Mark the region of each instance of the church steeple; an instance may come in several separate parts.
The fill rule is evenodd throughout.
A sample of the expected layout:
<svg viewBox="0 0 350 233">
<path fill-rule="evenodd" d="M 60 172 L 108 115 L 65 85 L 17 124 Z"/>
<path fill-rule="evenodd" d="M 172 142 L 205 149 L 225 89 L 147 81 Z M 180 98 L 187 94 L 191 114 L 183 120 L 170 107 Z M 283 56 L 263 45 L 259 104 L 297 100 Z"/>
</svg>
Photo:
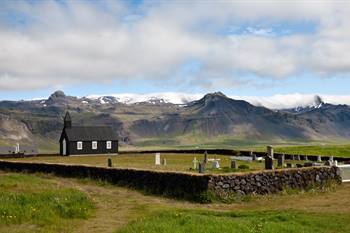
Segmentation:
<svg viewBox="0 0 350 233">
<path fill-rule="evenodd" d="M 72 123 L 70 115 L 68 111 L 67 111 L 65 116 L 64 119 L 64 128 L 70 128 L 72 127 Z"/>
</svg>

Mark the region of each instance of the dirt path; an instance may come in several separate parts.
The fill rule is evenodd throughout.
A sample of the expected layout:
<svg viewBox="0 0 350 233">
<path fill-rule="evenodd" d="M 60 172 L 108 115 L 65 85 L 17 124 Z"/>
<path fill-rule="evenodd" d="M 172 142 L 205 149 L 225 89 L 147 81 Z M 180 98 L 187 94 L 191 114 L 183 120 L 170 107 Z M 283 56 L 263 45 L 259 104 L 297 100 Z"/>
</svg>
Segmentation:
<svg viewBox="0 0 350 233">
<path fill-rule="evenodd" d="M 197 209 L 199 208 L 209 210 L 223 211 L 246 210 L 274 210 L 293 209 L 305 211 L 317 212 L 350 213 L 350 185 L 343 185 L 338 187 L 336 191 L 323 193 L 310 193 L 290 195 L 279 195 L 261 196 L 252 201 L 232 204 L 217 204 L 203 205 L 153 196 L 144 195 L 136 191 L 120 187 L 109 185 L 103 185 L 90 181 L 84 182 L 74 179 L 50 177 L 56 181 L 59 186 L 74 188 L 86 193 L 95 203 L 97 208 L 95 215 L 87 220 L 77 222 L 74 228 L 74 232 L 81 233 L 110 233 L 115 231 L 132 220 L 160 211 L 168 209 Z"/>
</svg>

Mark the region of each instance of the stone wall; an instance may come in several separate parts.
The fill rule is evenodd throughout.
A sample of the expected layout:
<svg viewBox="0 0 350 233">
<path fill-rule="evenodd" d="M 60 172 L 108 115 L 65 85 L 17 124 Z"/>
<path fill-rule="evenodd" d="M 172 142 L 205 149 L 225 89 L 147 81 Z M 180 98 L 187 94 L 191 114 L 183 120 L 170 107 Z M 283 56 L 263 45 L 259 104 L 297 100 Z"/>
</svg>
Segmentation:
<svg viewBox="0 0 350 233">
<path fill-rule="evenodd" d="M 298 168 L 242 173 L 234 173 L 217 175 L 211 174 L 206 174 L 156 171 L 136 169 L 130 169 L 99 167 L 80 165 L 58 164 L 43 163 L 17 162 L 0 160 L 0 170 L 26 172 L 35 173 L 33 172 L 51 173 L 58 176 L 82 178 L 88 178 L 106 181 L 111 183 L 130 187 L 145 191 L 149 193 L 184 199 L 197 201 L 201 198 L 201 194 L 211 191 L 218 195 L 234 193 L 245 195 L 248 194 L 260 194 L 275 193 L 282 190 L 286 187 L 304 189 L 316 184 L 321 186 L 332 180 L 337 182 L 341 182 L 340 172 L 338 168 L 334 167 L 320 167 Z"/>
<path fill-rule="evenodd" d="M 339 169 L 335 167 L 308 167 L 310 168 L 287 169 L 276 170 L 247 173 L 224 175 L 211 175 L 209 181 L 208 188 L 217 194 L 232 193 L 232 192 L 243 195 L 248 194 L 260 194 L 275 193 L 281 191 L 286 188 L 299 189 L 305 189 L 315 185 L 322 186 L 326 184 L 327 182 L 332 180 L 341 183 L 341 178 Z"/>
</svg>

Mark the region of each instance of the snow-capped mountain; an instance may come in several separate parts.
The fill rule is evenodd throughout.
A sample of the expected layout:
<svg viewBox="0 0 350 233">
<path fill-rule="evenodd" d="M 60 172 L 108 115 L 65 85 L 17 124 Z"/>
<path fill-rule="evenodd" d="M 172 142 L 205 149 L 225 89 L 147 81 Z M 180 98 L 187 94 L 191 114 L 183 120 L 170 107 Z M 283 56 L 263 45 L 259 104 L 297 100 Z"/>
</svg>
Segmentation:
<svg viewBox="0 0 350 233">
<path fill-rule="evenodd" d="M 319 109 L 326 105 L 325 104 L 321 97 L 315 94 L 313 103 L 310 104 L 306 106 L 298 106 L 293 108 L 287 109 L 282 109 L 282 111 L 292 113 L 298 114 L 303 113 L 314 110 L 315 109 Z"/>
<path fill-rule="evenodd" d="M 190 94 L 184 93 L 168 92 L 164 92 L 166 93 L 161 93 L 139 94 L 130 93 L 120 94 L 98 95 L 91 95 L 84 97 L 91 100 L 98 100 L 102 104 L 108 103 L 112 104 L 117 102 L 125 104 L 130 104 L 141 103 L 145 102 L 153 104 L 164 104 L 168 103 L 177 104 L 185 104 L 192 101 L 200 99 L 204 95 L 200 94 Z"/>
</svg>

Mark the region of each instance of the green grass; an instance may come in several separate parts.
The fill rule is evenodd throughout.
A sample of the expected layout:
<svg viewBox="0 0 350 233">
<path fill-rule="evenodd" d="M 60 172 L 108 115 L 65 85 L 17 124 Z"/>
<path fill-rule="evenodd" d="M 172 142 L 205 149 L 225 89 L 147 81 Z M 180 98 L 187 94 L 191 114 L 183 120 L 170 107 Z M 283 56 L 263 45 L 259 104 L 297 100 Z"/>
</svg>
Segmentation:
<svg viewBox="0 0 350 233">
<path fill-rule="evenodd" d="M 343 214 L 327 214 L 309 213 L 298 211 L 266 211 L 262 212 L 248 211 L 223 212 L 211 211 L 193 211 L 171 211 L 163 212 L 154 216 L 138 219 L 117 232 L 118 233 L 131 233 L 136 232 L 151 233 L 155 232 L 162 233 L 198 233 L 212 233 L 216 232 L 239 233 L 274 233 L 287 232 L 291 233 L 314 232 L 322 233 L 339 232 L 350 232 L 350 226 L 348 223 L 350 220 L 350 216 Z"/>
<path fill-rule="evenodd" d="M 350 157 L 350 145 L 311 145 L 309 146 L 276 146 L 275 149 L 276 152 L 286 153 L 297 154 L 315 155 L 319 155 L 330 156 L 328 155 L 343 157 Z"/>
<path fill-rule="evenodd" d="M 113 167 L 147 169 L 158 170 L 172 171 L 193 172 L 199 172 L 194 170 L 193 169 L 193 159 L 195 158 L 199 161 L 203 161 L 204 155 L 202 154 L 185 154 L 181 153 L 177 154 L 173 153 L 161 153 L 161 160 L 166 158 L 167 165 L 155 165 L 155 155 L 150 153 L 148 154 L 121 154 L 112 156 Z M 86 156 L 56 156 L 23 158 L 11 159 L 7 159 L 13 161 L 47 162 L 54 163 L 79 164 L 83 164 L 95 166 L 101 166 L 106 167 L 109 156 L 105 155 L 88 155 Z M 241 161 L 237 161 L 238 166 L 245 165 L 249 167 L 248 169 L 243 169 L 233 170 L 229 168 L 231 161 L 229 156 L 210 154 L 209 153 L 208 158 L 216 158 L 221 160 L 219 162 L 222 169 L 211 169 L 211 163 L 209 161 L 206 169 L 207 173 L 215 173 L 260 170 L 264 168 L 264 162 L 252 162 L 252 163 Z"/>
<path fill-rule="evenodd" d="M 13 174 L 9 175 L 0 175 L 0 230 L 14 228 L 20 232 L 26 232 L 28 229 L 20 227 L 16 229 L 14 226 L 25 226 L 30 225 L 35 228 L 35 232 L 56 232 L 60 231 L 65 232 L 69 232 L 69 221 L 72 219 L 87 219 L 93 212 L 94 206 L 84 193 L 73 189 L 60 188 L 48 180 L 39 177 L 21 174 Z"/>
<path fill-rule="evenodd" d="M 268 233 L 287 232 L 291 233 L 314 232 L 322 233 L 341 232 L 350 232 L 350 211 L 348 207 L 350 203 L 350 185 L 342 185 L 319 192 L 289 192 L 273 195 L 257 196 L 247 201 L 237 202 L 229 204 L 217 203 L 203 205 L 158 197 L 145 195 L 136 191 L 86 179 L 82 180 L 56 177 L 51 175 L 35 174 L 28 175 L 9 173 L 0 173 L 0 184 L 1 196 L 0 203 L 0 207 L 11 211 L 12 216 L 22 216 L 22 221 L 17 221 L 0 222 L 0 232 L 9 233 L 19 232 L 34 233 L 40 232 L 57 233 L 66 232 L 84 233 L 88 232 L 143 233 L 151 232 L 164 233 L 199 233 L 236 232 L 249 233 L 253 232 Z M 59 210 L 64 208 L 57 208 L 57 198 L 62 198 L 62 205 L 68 208 L 74 207 L 72 212 Z M 94 200 L 96 207 L 94 208 L 86 195 Z M 43 211 L 42 215 L 36 215 L 37 211 Z M 69 195 L 65 192 L 78 194 Z M 79 207 L 83 207 L 82 212 Z M 25 213 L 33 213 L 29 215 Z"/>
</svg>

